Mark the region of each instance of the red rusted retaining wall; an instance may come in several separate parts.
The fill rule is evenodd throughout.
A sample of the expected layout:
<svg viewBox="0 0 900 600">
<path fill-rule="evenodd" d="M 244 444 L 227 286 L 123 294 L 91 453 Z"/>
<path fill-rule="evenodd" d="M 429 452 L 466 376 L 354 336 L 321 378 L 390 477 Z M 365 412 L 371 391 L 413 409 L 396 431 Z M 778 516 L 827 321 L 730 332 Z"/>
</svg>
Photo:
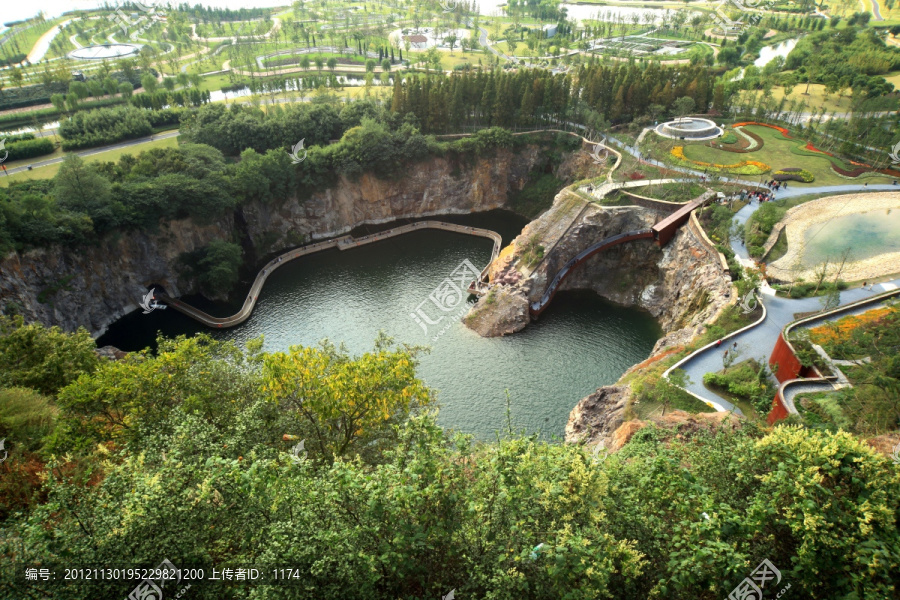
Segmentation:
<svg viewBox="0 0 900 600">
<path fill-rule="evenodd" d="M 784 333 L 781 332 L 777 340 L 769 360 L 770 367 L 774 370 L 777 364 L 777 370 L 774 374 L 780 383 L 803 376 L 807 376 L 809 369 L 803 366 L 793 351 L 784 338 Z"/>
<path fill-rule="evenodd" d="M 787 418 L 789 412 L 783 404 L 779 394 L 776 392 L 775 398 L 774 398 L 770 412 L 767 416 L 767 423 L 771 425 L 780 420 Z"/>
</svg>

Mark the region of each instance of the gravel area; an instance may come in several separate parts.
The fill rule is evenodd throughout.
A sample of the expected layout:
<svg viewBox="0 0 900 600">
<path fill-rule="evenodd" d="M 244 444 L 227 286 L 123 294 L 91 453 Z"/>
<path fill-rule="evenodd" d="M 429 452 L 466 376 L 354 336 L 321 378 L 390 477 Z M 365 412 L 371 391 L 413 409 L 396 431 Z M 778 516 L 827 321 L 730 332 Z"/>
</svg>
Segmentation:
<svg viewBox="0 0 900 600">
<path fill-rule="evenodd" d="M 808 227 L 837 217 L 877 210 L 900 209 L 900 192 L 894 193 L 866 193 L 835 196 L 812 201 L 799 205 L 790 209 L 783 220 L 788 246 L 786 254 L 778 260 L 766 266 L 769 276 L 779 280 L 790 281 L 794 276 L 809 281 L 814 277 L 813 268 L 807 268 L 798 273 L 792 273 L 791 268 L 803 254 L 805 242 L 804 234 Z M 846 264 L 841 274 L 841 279 L 848 281 L 871 279 L 897 273 L 900 269 L 900 252 L 891 252 Z"/>
</svg>

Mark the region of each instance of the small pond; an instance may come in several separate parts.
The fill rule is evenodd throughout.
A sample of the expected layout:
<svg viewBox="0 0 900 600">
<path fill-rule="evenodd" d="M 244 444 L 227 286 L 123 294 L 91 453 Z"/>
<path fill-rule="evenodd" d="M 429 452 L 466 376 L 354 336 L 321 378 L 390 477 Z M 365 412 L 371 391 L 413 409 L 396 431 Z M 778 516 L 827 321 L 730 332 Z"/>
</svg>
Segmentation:
<svg viewBox="0 0 900 600">
<path fill-rule="evenodd" d="M 852 260 L 863 260 L 881 254 L 900 251 L 900 210 L 885 209 L 840 216 L 823 223 L 811 225 L 805 232 L 805 247 L 803 255 L 803 262 L 807 267 L 811 267 L 829 258 L 833 259 L 848 247 L 852 249 Z"/>
</svg>

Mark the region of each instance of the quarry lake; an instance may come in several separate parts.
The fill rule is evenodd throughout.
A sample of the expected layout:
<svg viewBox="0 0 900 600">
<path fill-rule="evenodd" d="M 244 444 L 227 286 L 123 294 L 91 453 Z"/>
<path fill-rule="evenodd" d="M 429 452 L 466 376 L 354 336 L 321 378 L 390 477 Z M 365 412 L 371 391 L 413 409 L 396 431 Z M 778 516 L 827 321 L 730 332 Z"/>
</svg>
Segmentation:
<svg viewBox="0 0 900 600">
<path fill-rule="evenodd" d="M 329 250 L 288 263 L 269 277 L 252 317 L 238 327 L 214 331 L 171 309 L 144 314 L 139 309 L 114 323 L 97 343 L 132 351 L 153 345 L 157 332 L 170 336 L 205 332 L 218 339 L 230 339 L 240 344 L 264 334 L 266 352 L 285 350 L 292 345 L 315 345 L 325 337 L 356 355 L 370 350 L 380 329 L 400 343 L 431 346 L 430 352 L 421 356 L 417 374 L 436 392 L 440 408 L 439 423 L 487 440 L 506 425 L 506 390 L 511 400 L 513 427 L 548 438 L 562 437 L 569 413 L 578 401 L 600 386 L 614 383 L 628 367 L 645 359 L 662 332 L 654 319 L 643 310 L 615 305 L 588 291 L 559 293 L 540 320 L 519 333 L 501 338 L 482 338 L 464 326 L 458 318 L 447 318 L 425 331 L 410 314 L 467 258 L 480 270 L 490 258 L 492 246 L 490 240 L 429 229 L 386 240 L 353 251 Z M 507 211 L 496 211 L 477 215 L 432 217 L 445 221 L 490 229 L 502 234 L 505 246 L 528 221 Z M 187 301 L 217 317 L 233 314 L 243 301 L 243 296 L 231 305 L 214 304 L 197 297 L 185 297 Z M 360 228 L 351 233 L 356 236 L 392 227 L 383 225 Z M 252 274 L 242 288 L 245 294 Z"/>
</svg>

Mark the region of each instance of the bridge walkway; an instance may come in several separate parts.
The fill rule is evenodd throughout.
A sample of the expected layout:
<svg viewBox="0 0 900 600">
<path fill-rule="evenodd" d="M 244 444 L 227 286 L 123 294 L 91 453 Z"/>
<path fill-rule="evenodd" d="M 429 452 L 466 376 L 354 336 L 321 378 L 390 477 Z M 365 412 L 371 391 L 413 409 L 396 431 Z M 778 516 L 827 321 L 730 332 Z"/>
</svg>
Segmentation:
<svg viewBox="0 0 900 600">
<path fill-rule="evenodd" d="M 540 299 L 530 304 L 530 314 L 532 318 L 536 318 L 545 310 L 565 278 L 579 265 L 593 255 L 603 250 L 628 242 L 640 239 L 655 239 L 660 246 L 665 245 L 671 238 L 677 229 L 687 221 L 692 211 L 704 205 L 715 193 L 708 190 L 702 195 L 686 204 L 648 229 L 629 231 L 605 238 L 593 244 L 580 252 L 566 263 L 556 274 Z"/>
</svg>

